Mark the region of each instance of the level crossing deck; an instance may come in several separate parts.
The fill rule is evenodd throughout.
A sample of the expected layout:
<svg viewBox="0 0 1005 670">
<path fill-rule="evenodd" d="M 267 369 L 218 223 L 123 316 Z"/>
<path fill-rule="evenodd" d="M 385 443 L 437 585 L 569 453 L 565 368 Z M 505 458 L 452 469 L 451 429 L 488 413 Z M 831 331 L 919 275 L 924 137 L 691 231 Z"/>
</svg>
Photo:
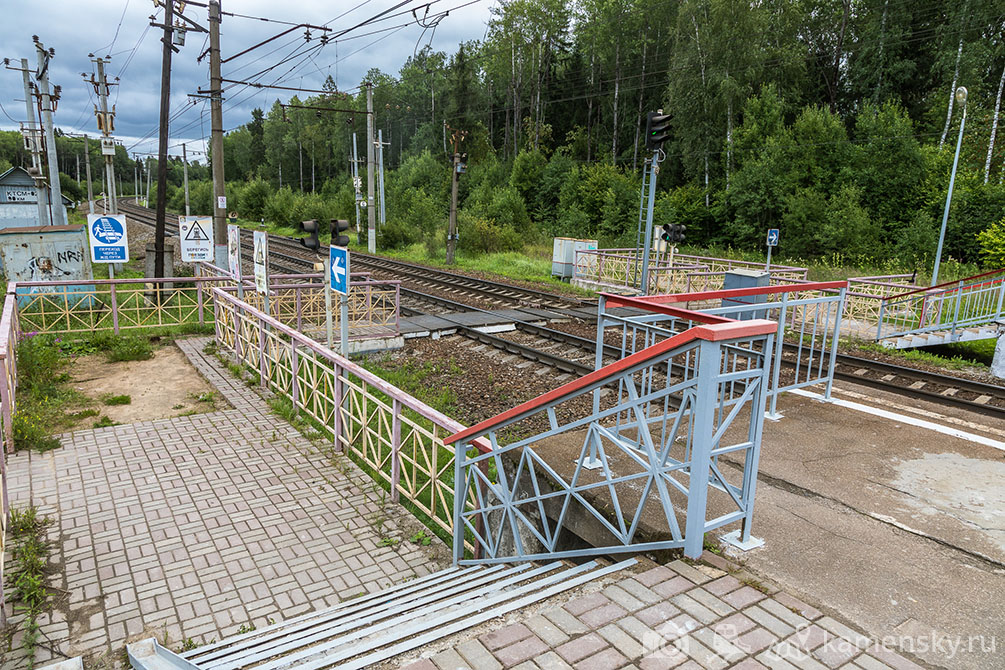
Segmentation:
<svg viewBox="0 0 1005 670">
<path fill-rule="evenodd" d="M 455 332 L 459 325 L 477 329 L 487 333 L 512 330 L 516 321 L 540 325 L 550 322 L 561 322 L 576 319 L 595 323 L 597 316 L 596 307 L 550 308 L 524 307 L 519 309 L 475 310 L 467 312 L 454 312 L 436 315 L 432 314 L 404 317 L 400 321 L 400 331 L 406 339 L 418 337 L 437 337 Z M 629 308 L 619 308 L 609 312 L 618 315 L 637 315 L 643 312 Z"/>
</svg>

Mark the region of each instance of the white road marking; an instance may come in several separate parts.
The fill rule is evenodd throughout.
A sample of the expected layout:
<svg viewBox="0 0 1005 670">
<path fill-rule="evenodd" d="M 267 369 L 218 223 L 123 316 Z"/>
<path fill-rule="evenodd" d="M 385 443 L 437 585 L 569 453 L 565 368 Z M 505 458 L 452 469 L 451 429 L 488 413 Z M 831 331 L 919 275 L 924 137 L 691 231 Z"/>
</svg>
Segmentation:
<svg viewBox="0 0 1005 670">
<path fill-rule="evenodd" d="M 972 422 L 956 417 L 948 416 L 916 407 L 906 406 L 835 386 L 834 391 L 850 397 L 872 403 L 879 404 L 898 410 L 940 421 L 954 424 L 961 427 L 1005 437 L 1005 430 L 990 427 L 986 425 Z"/>
<path fill-rule="evenodd" d="M 991 447 L 1005 452 L 1005 443 L 948 426 L 882 409 L 877 407 L 841 399 L 833 398 L 830 402 L 834 405 L 927 429 L 950 436 Z M 799 389 L 791 390 L 791 393 L 804 397 L 820 400 L 824 399 L 821 394 Z"/>
</svg>

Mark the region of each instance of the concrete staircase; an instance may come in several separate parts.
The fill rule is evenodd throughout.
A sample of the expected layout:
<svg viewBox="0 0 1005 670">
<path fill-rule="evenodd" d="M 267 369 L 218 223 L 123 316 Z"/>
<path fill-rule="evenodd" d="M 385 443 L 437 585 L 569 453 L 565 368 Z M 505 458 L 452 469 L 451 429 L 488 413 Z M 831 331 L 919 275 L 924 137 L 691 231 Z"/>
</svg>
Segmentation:
<svg viewBox="0 0 1005 670">
<path fill-rule="evenodd" d="M 178 654 L 166 649 L 152 637 L 126 646 L 129 660 L 135 670 L 233 670 L 251 668 L 258 670 L 319 670 L 323 668 L 355 669 L 371 667 L 386 660 L 635 564 L 635 558 L 613 564 L 591 561 L 577 566 L 563 562 L 483 565 L 472 567 L 455 567 L 305 615 Z"/>
<path fill-rule="evenodd" d="M 895 337 L 880 340 L 881 344 L 888 348 L 902 349 L 946 344 L 956 342 L 963 342 L 987 339 L 996 339 L 1002 332 L 996 324 L 955 329 L 957 331 L 947 330 L 906 334 Z"/>
</svg>

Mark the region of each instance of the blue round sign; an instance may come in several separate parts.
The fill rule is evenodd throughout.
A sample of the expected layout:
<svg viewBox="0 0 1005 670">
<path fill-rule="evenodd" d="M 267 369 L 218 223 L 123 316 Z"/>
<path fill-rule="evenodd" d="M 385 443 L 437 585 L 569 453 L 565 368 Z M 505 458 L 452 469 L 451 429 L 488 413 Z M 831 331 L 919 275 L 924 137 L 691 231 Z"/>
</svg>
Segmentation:
<svg viewBox="0 0 1005 670">
<path fill-rule="evenodd" d="M 122 224 L 118 221 L 109 217 L 100 217 L 92 223 L 92 235 L 99 243 L 111 245 L 118 244 L 124 235 L 124 229 Z"/>
</svg>

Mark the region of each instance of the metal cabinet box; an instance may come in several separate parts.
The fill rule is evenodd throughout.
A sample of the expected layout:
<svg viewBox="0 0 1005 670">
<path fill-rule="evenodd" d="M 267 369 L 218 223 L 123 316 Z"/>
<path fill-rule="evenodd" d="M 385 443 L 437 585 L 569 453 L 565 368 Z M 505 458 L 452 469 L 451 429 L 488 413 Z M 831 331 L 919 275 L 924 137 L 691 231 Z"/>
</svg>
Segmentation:
<svg viewBox="0 0 1005 670">
<path fill-rule="evenodd" d="M 585 250 L 597 250 L 597 240 L 592 240 L 561 237 L 555 237 L 553 248 L 552 276 L 564 279 L 569 279 L 573 277 L 577 258 L 577 252 Z"/>
<path fill-rule="evenodd" d="M 759 287 L 766 287 L 770 285 L 770 272 L 762 270 L 744 269 L 735 269 L 727 271 L 724 275 L 723 284 L 723 290 Z M 720 307 L 732 307 L 740 305 L 753 304 L 766 302 L 767 295 L 761 295 L 745 296 L 741 298 L 724 298 Z M 765 317 L 766 310 L 751 310 L 730 314 L 730 316 L 739 320 L 761 319 Z"/>
</svg>

